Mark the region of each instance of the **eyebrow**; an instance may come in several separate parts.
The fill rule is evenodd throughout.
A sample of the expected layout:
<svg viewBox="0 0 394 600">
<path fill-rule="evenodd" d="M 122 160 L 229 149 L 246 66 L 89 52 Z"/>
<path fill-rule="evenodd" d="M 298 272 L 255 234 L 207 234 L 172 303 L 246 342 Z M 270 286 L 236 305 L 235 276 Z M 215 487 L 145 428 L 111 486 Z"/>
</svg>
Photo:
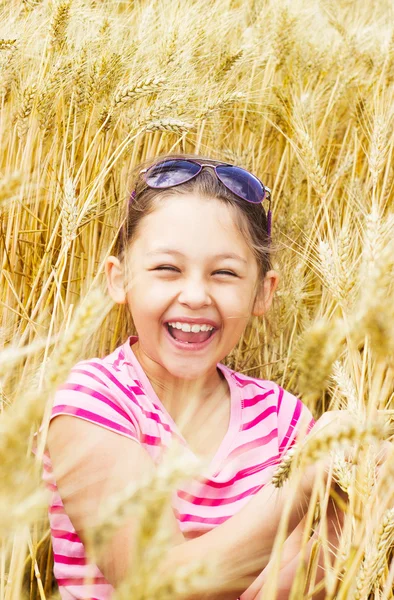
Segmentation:
<svg viewBox="0 0 394 600">
<path fill-rule="evenodd" d="M 183 257 L 186 256 L 182 252 L 169 248 L 165 247 L 161 247 L 145 254 L 148 256 L 154 256 L 160 254 L 166 254 Z M 232 259 L 237 260 L 243 263 L 247 264 L 246 260 L 240 256 L 234 253 L 228 252 L 230 253 L 224 253 L 216 255 L 213 259 Z"/>
</svg>

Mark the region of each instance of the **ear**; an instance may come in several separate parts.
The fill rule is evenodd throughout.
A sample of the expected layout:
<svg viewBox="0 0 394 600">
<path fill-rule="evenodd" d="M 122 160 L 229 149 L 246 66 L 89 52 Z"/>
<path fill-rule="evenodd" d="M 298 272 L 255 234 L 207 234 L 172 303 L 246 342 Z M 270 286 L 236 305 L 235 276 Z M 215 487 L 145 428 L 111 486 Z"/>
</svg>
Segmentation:
<svg viewBox="0 0 394 600">
<path fill-rule="evenodd" d="M 105 265 L 105 270 L 107 281 L 108 290 L 111 297 L 117 304 L 126 304 L 126 292 L 124 284 L 124 269 L 118 258 L 110 255 L 106 260 Z"/>
<path fill-rule="evenodd" d="M 255 299 L 253 308 L 252 315 L 257 316 L 261 316 L 267 312 L 271 306 L 274 294 L 279 282 L 279 275 L 275 270 L 271 270 L 266 273 L 264 280 L 260 282 L 257 294 Z"/>
</svg>

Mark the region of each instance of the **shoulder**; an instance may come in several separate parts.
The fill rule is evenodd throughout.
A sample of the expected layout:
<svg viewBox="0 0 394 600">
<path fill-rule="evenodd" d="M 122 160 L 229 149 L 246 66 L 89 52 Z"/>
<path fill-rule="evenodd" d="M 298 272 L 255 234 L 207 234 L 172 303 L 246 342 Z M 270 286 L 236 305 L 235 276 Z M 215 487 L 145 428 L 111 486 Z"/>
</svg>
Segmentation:
<svg viewBox="0 0 394 600">
<path fill-rule="evenodd" d="M 297 398 L 285 390 L 279 385 L 273 381 L 249 376 L 240 372 L 236 372 L 228 367 L 225 367 L 226 370 L 234 384 L 240 389 L 240 393 L 244 400 L 252 400 L 253 398 L 254 403 L 264 402 L 265 401 L 275 405 L 279 410 L 285 395 L 287 399 L 292 398 L 295 402 Z"/>
<path fill-rule="evenodd" d="M 135 438 L 140 427 L 143 410 L 142 400 L 144 396 L 131 365 L 122 353 L 122 345 L 112 353 L 102 358 L 96 357 L 79 361 L 73 366 L 64 382 L 58 386 L 54 396 L 51 415 L 51 419 L 59 415 L 72 415 L 124 435 Z"/>
<path fill-rule="evenodd" d="M 244 374 L 225 367 L 231 378 L 237 386 L 243 390 L 245 395 L 249 395 L 253 393 L 261 399 L 268 397 L 272 397 L 277 402 L 278 411 L 290 411 L 292 408 L 306 406 L 298 397 L 275 382 L 271 380 L 262 379 L 248 376 Z"/>
<path fill-rule="evenodd" d="M 315 423 L 314 417 L 309 409 L 298 397 L 275 382 L 274 381 L 251 377 L 241 373 L 232 370 L 227 367 L 226 368 L 231 378 L 240 390 L 242 401 L 242 405 L 244 409 L 250 409 L 250 413 L 254 413 L 259 414 L 263 411 L 272 413 L 276 419 L 280 449 L 282 450 L 295 440 L 298 433 L 304 431 L 309 432 Z"/>
<path fill-rule="evenodd" d="M 72 367 L 66 380 L 58 389 L 72 389 L 79 390 L 81 386 L 92 386 L 96 389 L 107 389 L 117 394 L 129 396 L 134 392 L 137 396 L 141 394 L 141 388 L 136 374 L 131 363 L 127 359 L 123 351 L 123 346 L 119 346 L 116 350 L 104 357 L 95 357 L 79 361 Z"/>
</svg>

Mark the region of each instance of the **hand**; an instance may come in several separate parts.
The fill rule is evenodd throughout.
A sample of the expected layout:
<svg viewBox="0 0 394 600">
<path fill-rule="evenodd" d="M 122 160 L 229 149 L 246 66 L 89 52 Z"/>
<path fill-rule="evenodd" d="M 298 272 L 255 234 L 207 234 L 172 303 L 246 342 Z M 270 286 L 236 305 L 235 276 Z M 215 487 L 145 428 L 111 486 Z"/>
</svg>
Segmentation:
<svg viewBox="0 0 394 600">
<path fill-rule="evenodd" d="M 308 436 L 304 440 L 302 445 L 307 444 L 315 435 L 322 436 L 324 431 L 335 433 L 339 427 L 354 424 L 355 415 L 346 410 L 336 410 L 332 411 L 328 411 L 322 415 L 315 424 Z M 394 447 L 392 443 L 386 440 L 378 441 L 379 445 L 376 450 L 376 473 L 378 477 L 387 458 L 394 458 Z M 318 469 L 323 467 L 327 474 L 333 462 L 331 456 L 323 458 L 305 469 L 304 485 L 309 489 L 316 475 Z M 343 447 L 343 454 L 345 461 L 352 463 L 357 463 L 357 448 L 348 445 Z M 384 413 L 384 411 L 376 411 L 379 413 Z"/>
<path fill-rule="evenodd" d="M 339 426 L 349 425 L 353 425 L 355 420 L 355 416 L 350 412 L 346 410 L 331 410 L 326 412 L 317 420 L 306 439 L 306 441 L 312 437 L 318 432 L 324 429 L 328 432 L 330 431 L 335 432 Z"/>
</svg>

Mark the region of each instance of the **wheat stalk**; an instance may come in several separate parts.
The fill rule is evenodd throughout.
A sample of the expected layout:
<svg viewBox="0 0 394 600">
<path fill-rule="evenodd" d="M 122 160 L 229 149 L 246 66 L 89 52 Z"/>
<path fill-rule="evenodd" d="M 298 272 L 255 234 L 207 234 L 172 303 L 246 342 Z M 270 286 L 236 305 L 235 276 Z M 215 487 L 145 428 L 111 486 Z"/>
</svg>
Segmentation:
<svg viewBox="0 0 394 600">
<path fill-rule="evenodd" d="M 173 133 L 181 135 L 182 134 L 189 131 L 193 128 L 193 124 L 174 118 L 158 119 L 149 122 L 142 127 L 143 131 L 159 131 Z"/>
<path fill-rule="evenodd" d="M 276 25 L 272 42 L 272 49 L 277 62 L 277 68 L 279 69 L 284 65 L 286 58 L 291 50 L 295 39 L 297 18 L 291 12 L 288 6 L 281 6 L 278 11 L 276 21 Z"/>
<path fill-rule="evenodd" d="M 59 51 L 63 50 L 66 44 L 66 34 L 70 16 L 71 0 L 66 0 L 58 3 L 54 11 L 50 26 L 50 30 L 49 34 L 50 38 L 50 47 Z"/>
<path fill-rule="evenodd" d="M 87 47 L 88 46 L 84 45 L 81 50 L 76 60 L 75 67 L 73 74 L 73 88 L 75 96 L 75 103 L 78 108 L 82 108 L 85 104 L 85 89 L 87 82 Z"/>
<path fill-rule="evenodd" d="M 338 301 L 341 302 L 344 296 L 344 289 L 340 286 L 332 250 L 329 244 L 325 240 L 320 240 L 318 249 L 320 264 L 320 271 L 322 275 L 324 283 Z"/>
<path fill-rule="evenodd" d="M 15 43 L 15 45 L 8 46 L 4 49 L 7 51 L 0 54 L 0 68 L 1 72 L 0 83 L 0 95 L 6 100 L 12 87 L 12 84 L 16 81 L 17 77 L 17 70 L 16 61 L 18 54 L 18 47 Z"/>
<path fill-rule="evenodd" d="M 114 306 L 99 329 L 79 340 L 71 354 L 55 363 L 66 331 L 73 327 L 76 303 L 104 278 L 104 260 L 116 251 L 116 238 L 131 189 L 131 175 L 141 162 L 169 152 L 199 153 L 250 169 L 272 190 L 273 242 L 279 253 L 271 257 L 281 279 L 268 315 L 250 319 L 238 342 L 224 360 L 233 370 L 277 383 L 306 402 L 315 418 L 335 406 L 352 412 L 355 424 L 374 417 L 376 407 L 389 421 L 394 391 L 394 299 L 392 89 L 394 81 L 394 37 L 385 0 L 358 3 L 354 11 L 347 2 L 307 4 L 240 2 L 199 4 L 191 2 L 122 2 L 24 0 L 8 3 L 2 13 L 0 49 L 0 241 L 2 261 L 0 272 L 0 456 L 2 477 L 0 493 L 0 597 L 5 600 L 49 600 L 54 586 L 51 552 L 40 553 L 40 529 L 42 525 L 39 473 L 52 394 L 74 364 L 84 356 L 105 356 L 136 330 L 127 306 Z M 317 555 L 322 555 L 327 600 L 347 600 L 354 596 L 356 575 L 373 560 L 378 543 L 373 530 L 392 501 L 393 478 L 392 457 L 379 467 L 383 476 L 376 477 L 375 447 L 354 431 L 355 439 L 321 445 L 334 454 L 333 477 L 347 493 L 346 514 L 338 551 L 333 547 L 322 522 L 309 566 L 301 562 L 296 574 L 292 598 L 311 595 Z M 124 587 L 124 597 L 172 597 L 208 586 L 195 597 L 209 596 L 209 575 L 186 573 L 173 573 L 166 583 L 153 567 L 167 541 L 160 525 L 160 503 L 152 500 L 151 513 L 142 509 L 145 562 L 139 577 Z M 364 572 L 363 587 L 382 600 L 390 599 L 394 570 L 384 561 L 381 581 Z M 302 468 L 301 449 L 294 448 L 275 477 L 282 485 L 292 467 Z M 37 461 L 31 460 L 30 446 L 43 414 L 45 423 L 38 441 Z M 19 525 L 32 524 L 31 535 L 10 535 Z M 345 459 L 344 445 L 355 446 L 355 465 Z M 274 586 L 262 590 L 264 600 L 274 600 Z M 290 481 L 285 493 L 291 501 L 292 489 Z"/>
<path fill-rule="evenodd" d="M 64 381 L 70 369 L 82 353 L 87 336 L 91 331 L 104 318 L 110 307 L 108 298 L 104 297 L 101 291 L 97 289 L 91 292 L 76 312 L 74 319 L 57 350 L 52 357 L 46 375 L 43 389 L 37 390 L 33 389 L 30 393 L 26 393 L 24 398 L 14 406 L 12 411 L 6 412 L 0 420 L 0 452 L 1 460 L 4 465 L 15 460 L 15 456 L 25 451 L 26 446 L 32 426 L 42 418 L 48 395 Z"/>
<path fill-rule="evenodd" d="M 197 121 L 206 119 L 210 116 L 217 112 L 227 108 L 232 105 L 236 103 L 240 102 L 245 99 L 245 94 L 241 92 L 236 92 L 224 95 L 217 98 L 207 103 L 202 110 L 197 113 L 196 118 Z"/>
<path fill-rule="evenodd" d="M 133 85 L 122 87 L 115 95 L 112 102 L 112 107 L 116 108 L 121 104 L 130 103 L 138 98 L 151 94 L 157 93 L 162 90 L 166 82 L 165 78 L 157 77 L 150 77 L 140 81 Z"/>
<path fill-rule="evenodd" d="M 381 425 L 376 423 L 371 423 L 364 425 L 356 424 L 342 425 L 335 431 L 320 432 L 308 438 L 303 446 L 298 445 L 294 447 L 287 453 L 283 457 L 272 477 L 272 482 L 275 487 L 282 487 L 284 482 L 289 477 L 294 465 L 304 467 L 313 462 L 318 460 L 323 456 L 332 450 L 345 444 L 357 442 L 361 444 L 369 440 L 379 438 L 384 436 Z"/>
<path fill-rule="evenodd" d="M 64 245 L 67 249 L 71 242 L 75 239 L 76 235 L 78 215 L 78 209 L 74 183 L 70 177 L 66 175 L 65 179 L 63 200 L 61 212 L 62 228 L 62 237 Z"/>
<path fill-rule="evenodd" d="M 328 191 L 327 179 L 322 168 L 316 151 L 313 143 L 307 131 L 304 130 L 299 127 L 296 127 L 296 131 L 297 137 L 300 143 L 299 150 L 305 170 L 309 179 L 319 198 L 324 199 L 326 198 Z"/>
<path fill-rule="evenodd" d="M 370 591 L 383 574 L 386 562 L 388 552 L 394 544 L 394 509 L 389 509 L 384 514 L 382 520 L 376 533 L 376 539 L 375 544 L 371 552 L 365 558 L 359 569 L 356 580 L 356 589 L 355 596 L 356 600 L 363 600 L 368 598 Z"/>
<path fill-rule="evenodd" d="M 382 171 L 385 160 L 385 156 L 388 150 L 387 137 L 387 131 L 391 130 L 390 122 L 386 122 L 382 115 L 377 115 L 374 120 L 371 136 L 371 147 L 368 159 L 370 171 L 371 171 L 373 187 L 376 187 L 380 173 Z"/>
<path fill-rule="evenodd" d="M 321 320 L 313 325 L 310 329 L 306 331 L 300 343 L 300 349 L 298 353 L 298 363 L 300 371 L 299 384 L 300 389 L 309 397 L 313 397 L 319 394 L 325 386 L 331 373 L 332 366 L 339 352 L 340 346 L 345 334 L 344 324 L 339 321 L 333 323 L 325 322 Z"/>
<path fill-rule="evenodd" d="M 222 79 L 232 70 L 234 69 L 236 64 L 240 62 L 245 53 L 244 49 L 241 49 L 234 54 L 227 55 L 224 59 L 219 66 L 215 76 L 215 80 L 219 82 Z"/>
<path fill-rule="evenodd" d="M 344 407 L 342 407 L 355 414 L 359 411 L 359 404 L 357 398 L 357 392 L 354 384 L 352 380 L 349 376 L 340 360 L 333 362 L 333 367 L 331 377 L 338 387 L 346 403 Z"/>
<path fill-rule="evenodd" d="M 353 471 L 353 465 L 346 461 L 345 456 L 343 451 L 334 451 L 333 472 L 333 477 L 340 487 L 344 492 L 349 493 L 350 488 L 354 482 Z"/>
<path fill-rule="evenodd" d="M 289 477 L 293 464 L 293 459 L 298 449 L 296 442 L 285 454 L 282 459 L 279 465 L 275 471 L 272 477 L 271 481 L 274 487 L 278 488 L 282 487 L 285 482 Z"/>
<path fill-rule="evenodd" d="M 0 38 L 0 51 L 3 50 L 8 50 L 13 48 L 16 47 L 17 41 L 17 39 L 6 39 L 2 38 L 1 40 Z"/>
<path fill-rule="evenodd" d="M 17 193 L 21 188 L 23 184 L 22 173 L 21 171 L 11 172 L 8 176 L 4 176 L 0 178 L 0 208 L 3 204 L 5 209 L 12 201 L 17 195 Z"/>
<path fill-rule="evenodd" d="M 33 103 L 36 95 L 37 89 L 35 84 L 27 87 L 23 90 L 20 107 L 18 111 L 17 118 L 17 125 L 18 135 L 21 139 L 26 133 L 28 128 L 28 120 L 33 108 Z"/>
</svg>

